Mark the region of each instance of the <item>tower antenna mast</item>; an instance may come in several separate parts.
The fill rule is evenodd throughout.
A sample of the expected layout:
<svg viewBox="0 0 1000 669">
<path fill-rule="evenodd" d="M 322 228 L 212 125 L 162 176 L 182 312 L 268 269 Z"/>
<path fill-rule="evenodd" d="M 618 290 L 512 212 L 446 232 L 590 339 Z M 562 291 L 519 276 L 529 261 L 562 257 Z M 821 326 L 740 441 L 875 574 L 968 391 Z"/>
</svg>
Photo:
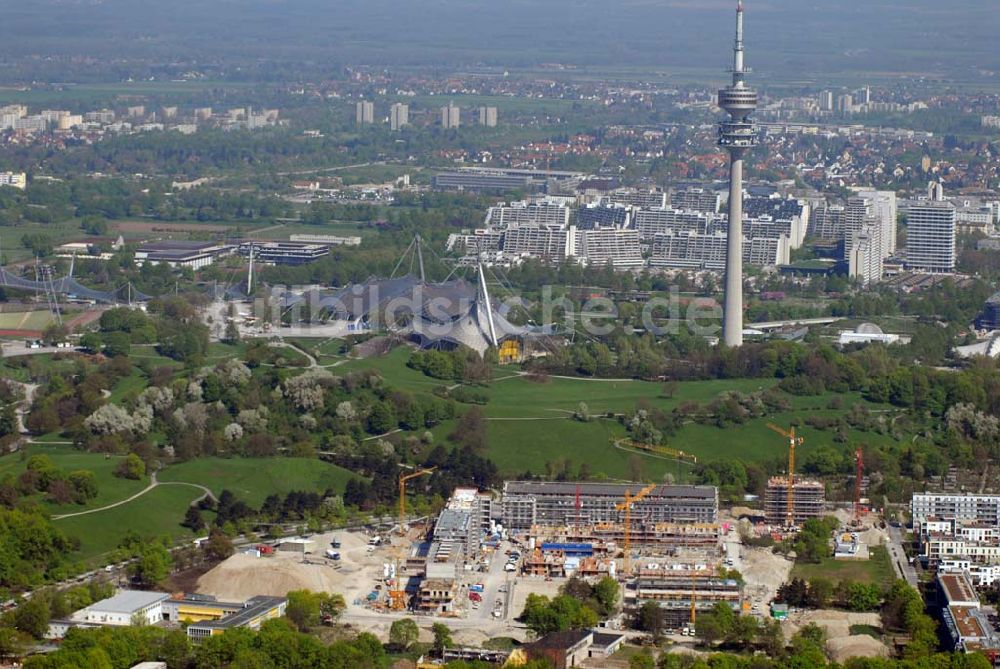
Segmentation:
<svg viewBox="0 0 1000 669">
<path fill-rule="evenodd" d="M 744 58 L 743 25 L 744 13 L 743 0 L 737 0 L 736 29 L 733 54 L 732 83 L 718 92 L 718 106 L 729 115 L 729 119 L 719 122 L 718 143 L 730 155 L 730 183 L 723 328 L 723 341 L 728 346 L 740 346 L 743 342 L 742 285 L 743 241 L 742 219 L 743 199 L 743 155 L 758 144 L 757 128 L 749 116 L 757 107 L 757 93 L 746 85 L 745 77 L 749 70 L 745 67 Z"/>
</svg>

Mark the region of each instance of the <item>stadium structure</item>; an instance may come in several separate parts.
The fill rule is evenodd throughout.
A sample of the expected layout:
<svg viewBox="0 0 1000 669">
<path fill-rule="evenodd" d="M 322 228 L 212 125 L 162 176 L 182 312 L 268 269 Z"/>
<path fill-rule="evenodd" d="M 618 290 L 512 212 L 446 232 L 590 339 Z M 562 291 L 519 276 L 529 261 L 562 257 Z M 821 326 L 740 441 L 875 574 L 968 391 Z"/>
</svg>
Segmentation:
<svg viewBox="0 0 1000 669">
<path fill-rule="evenodd" d="M 331 291 L 320 289 L 271 292 L 281 312 L 298 312 L 300 322 L 323 322 L 348 335 L 382 331 L 403 337 L 423 348 L 449 350 L 463 345 L 482 355 L 491 348 L 496 349 L 500 363 L 522 361 L 531 343 L 540 343 L 554 333 L 551 327 L 516 325 L 506 318 L 507 306 L 496 304 L 491 296 L 483 265 L 478 262 L 475 267 L 475 282 L 450 277 L 440 282 L 426 281 L 419 236 L 403 255 L 413 252 L 419 259 L 419 276 L 410 273 L 397 277 L 394 272 L 389 278 L 372 278 Z"/>
<path fill-rule="evenodd" d="M 516 325 L 506 318 L 507 307 L 493 303 L 482 264 L 476 264 L 476 281 L 450 277 L 442 282 L 426 281 L 420 240 L 417 236 L 404 254 L 390 278 L 372 278 L 337 289 L 315 288 L 300 290 L 271 286 L 255 291 L 254 258 L 252 248 L 246 280 L 227 286 L 215 284 L 207 289 L 217 303 L 254 302 L 257 315 L 264 313 L 263 303 L 278 307 L 270 317 L 258 319 L 269 322 L 267 330 L 283 321 L 303 324 L 297 334 L 310 337 L 310 330 L 316 329 L 316 336 L 340 336 L 384 331 L 407 339 L 422 347 L 449 350 L 463 345 L 482 355 L 491 348 L 496 349 L 500 362 L 516 362 L 524 359 L 528 342 L 543 340 L 553 334 L 551 328 Z M 55 311 L 59 298 L 103 304 L 139 304 L 155 298 L 127 284 L 112 290 L 102 291 L 87 287 L 74 278 L 72 265 L 64 277 L 53 277 L 49 268 L 36 267 L 34 280 L 0 267 L 0 287 L 43 295 Z M 411 253 L 419 259 L 419 276 L 408 273 L 399 277 L 395 275 L 407 254 Z M 253 323 L 258 320 L 254 314 L 244 314 Z"/>
<path fill-rule="evenodd" d="M 107 304 L 114 304 L 149 301 L 152 297 L 136 290 L 129 283 L 111 291 L 101 291 L 86 287 L 74 278 L 71 265 L 70 273 L 66 276 L 57 278 L 53 277 L 49 278 L 39 275 L 33 280 L 15 274 L 4 268 L 0 267 L 0 287 L 9 288 L 39 294 L 64 296 L 69 299 L 88 301 Z"/>
</svg>

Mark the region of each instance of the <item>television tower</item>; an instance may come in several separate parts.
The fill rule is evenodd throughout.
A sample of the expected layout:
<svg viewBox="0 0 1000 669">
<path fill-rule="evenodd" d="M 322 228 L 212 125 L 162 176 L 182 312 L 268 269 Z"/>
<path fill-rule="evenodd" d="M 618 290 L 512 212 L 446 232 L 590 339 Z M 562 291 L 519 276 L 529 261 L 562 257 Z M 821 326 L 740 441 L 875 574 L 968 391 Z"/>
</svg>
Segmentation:
<svg viewBox="0 0 1000 669">
<path fill-rule="evenodd" d="M 754 123 L 748 116 L 757 108 L 757 93 L 746 85 L 745 76 L 749 70 L 744 67 L 743 23 L 743 0 L 737 0 L 736 29 L 731 85 L 719 90 L 717 105 L 731 117 L 719 123 L 718 144 L 730 154 L 730 167 L 729 215 L 725 283 L 723 326 L 723 341 L 728 346 L 740 346 L 743 342 L 742 291 L 742 260 L 743 232 L 742 227 L 743 157 L 746 151 L 758 144 L 757 130 Z"/>
</svg>

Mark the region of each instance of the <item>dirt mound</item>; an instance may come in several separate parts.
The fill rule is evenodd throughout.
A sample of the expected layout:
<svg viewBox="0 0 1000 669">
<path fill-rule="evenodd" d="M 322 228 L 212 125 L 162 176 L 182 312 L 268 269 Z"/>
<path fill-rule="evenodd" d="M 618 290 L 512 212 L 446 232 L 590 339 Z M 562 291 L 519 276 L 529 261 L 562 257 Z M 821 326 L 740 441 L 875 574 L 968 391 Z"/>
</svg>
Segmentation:
<svg viewBox="0 0 1000 669">
<path fill-rule="evenodd" d="M 198 579 L 198 592 L 213 595 L 221 599 L 241 601 L 256 595 L 285 596 L 291 590 L 306 589 L 318 592 L 336 592 L 338 583 L 333 570 L 329 566 L 314 564 L 303 564 L 299 561 L 278 557 L 257 557 L 237 553 Z"/>
<path fill-rule="evenodd" d="M 890 657 L 890 649 L 882 642 L 868 635 L 854 635 L 840 638 L 830 639 L 827 643 L 827 650 L 832 660 L 839 663 L 851 657 Z"/>
</svg>

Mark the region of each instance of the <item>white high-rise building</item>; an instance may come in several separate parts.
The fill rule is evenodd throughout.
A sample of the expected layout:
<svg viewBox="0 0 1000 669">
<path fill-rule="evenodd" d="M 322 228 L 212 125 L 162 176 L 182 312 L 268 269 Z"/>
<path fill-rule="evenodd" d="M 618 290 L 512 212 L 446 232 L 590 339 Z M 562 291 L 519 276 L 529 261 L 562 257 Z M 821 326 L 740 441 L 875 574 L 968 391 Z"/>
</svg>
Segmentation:
<svg viewBox="0 0 1000 669">
<path fill-rule="evenodd" d="M 944 201 L 944 196 L 943 185 L 939 182 L 933 181 L 928 184 L 927 196 L 928 200 L 938 202 Z"/>
<path fill-rule="evenodd" d="M 906 266 L 913 270 L 937 273 L 945 273 L 954 271 L 956 264 L 956 212 L 952 203 L 940 201 L 929 201 L 910 206 L 908 214 L 908 228 Z"/>
<path fill-rule="evenodd" d="M 819 106 L 821 111 L 833 111 L 834 107 L 834 96 L 832 91 L 822 91 L 819 96 Z"/>
<path fill-rule="evenodd" d="M 374 104 L 370 101 L 359 101 L 356 105 L 356 123 L 360 125 L 363 124 L 370 124 L 374 122 Z"/>
<path fill-rule="evenodd" d="M 873 212 L 879 220 L 882 226 L 882 234 L 885 254 L 884 258 L 896 252 L 897 244 L 897 214 L 898 210 L 896 194 L 892 191 L 863 190 L 858 190 L 857 195 L 872 202 Z"/>
<path fill-rule="evenodd" d="M 854 99 L 852 94 L 842 94 L 836 98 L 836 110 L 844 114 L 853 114 L 855 110 Z"/>
<path fill-rule="evenodd" d="M 497 108 L 494 106 L 484 106 L 479 108 L 479 125 L 487 127 L 496 127 L 498 115 Z"/>
<path fill-rule="evenodd" d="M 447 106 L 441 108 L 441 126 L 445 129 L 454 129 L 460 127 L 460 108 L 450 102 Z"/>
<path fill-rule="evenodd" d="M 394 103 L 390 109 L 390 126 L 391 130 L 396 131 L 409 124 L 408 117 L 408 105 L 400 103 Z"/>
<path fill-rule="evenodd" d="M 852 278 L 860 279 L 862 285 L 868 285 L 879 282 L 882 277 L 884 268 L 882 251 L 883 243 L 881 236 L 882 229 L 877 220 L 871 219 L 845 239 L 845 253 L 848 264 L 848 275 Z"/>
</svg>

